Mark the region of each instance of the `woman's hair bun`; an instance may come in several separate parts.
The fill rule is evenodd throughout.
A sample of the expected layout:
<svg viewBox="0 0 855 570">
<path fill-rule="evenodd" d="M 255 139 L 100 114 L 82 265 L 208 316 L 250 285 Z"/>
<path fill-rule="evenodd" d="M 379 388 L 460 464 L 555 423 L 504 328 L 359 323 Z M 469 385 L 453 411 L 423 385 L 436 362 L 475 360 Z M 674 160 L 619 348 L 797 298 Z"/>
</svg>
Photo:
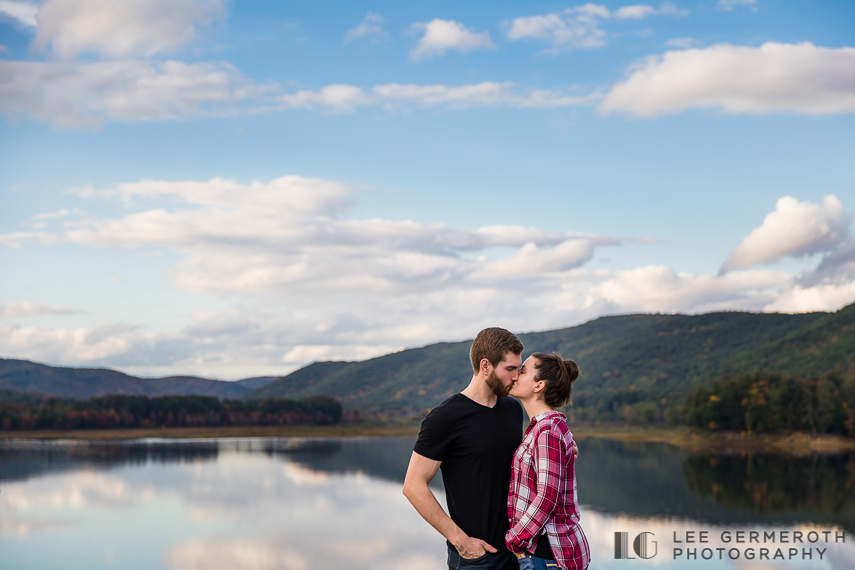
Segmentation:
<svg viewBox="0 0 855 570">
<path fill-rule="evenodd" d="M 563 362 L 565 368 L 568 374 L 571 383 L 575 382 L 578 378 L 580 374 L 579 368 L 575 361 L 568 359 L 564 359 Z"/>
<path fill-rule="evenodd" d="M 550 354 L 537 352 L 532 355 L 537 361 L 535 367 L 537 371 L 536 379 L 545 382 L 543 393 L 544 402 L 552 408 L 560 408 L 571 402 L 572 384 L 577 380 L 581 372 L 575 361 L 568 359 L 564 359 L 561 355 L 554 352 Z"/>
</svg>

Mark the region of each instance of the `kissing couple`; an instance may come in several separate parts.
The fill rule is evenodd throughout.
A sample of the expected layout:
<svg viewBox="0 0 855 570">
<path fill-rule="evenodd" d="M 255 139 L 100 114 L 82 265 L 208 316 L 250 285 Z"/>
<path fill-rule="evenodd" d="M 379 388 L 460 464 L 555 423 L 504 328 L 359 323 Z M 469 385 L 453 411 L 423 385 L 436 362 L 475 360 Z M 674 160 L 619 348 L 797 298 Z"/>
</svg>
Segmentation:
<svg viewBox="0 0 855 570">
<path fill-rule="evenodd" d="M 575 362 L 554 354 L 535 352 L 522 362 L 523 343 L 513 334 L 502 328 L 488 328 L 478 333 L 469 352 L 474 374 L 468 386 L 433 409 L 424 419 L 408 466 L 403 493 L 423 518 L 447 539 L 449 569 L 517 570 L 545 569 L 585 570 L 590 562 L 590 547 L 580 525 L 576 488 L 575 463 L 578 450 L 560 408 L 568 404 L 579 370 Z M 427 485 L 441 468 L 449 514 L 446 514 Z M 523 408 L 531 423 L 522 434 Z"/>
</svg>

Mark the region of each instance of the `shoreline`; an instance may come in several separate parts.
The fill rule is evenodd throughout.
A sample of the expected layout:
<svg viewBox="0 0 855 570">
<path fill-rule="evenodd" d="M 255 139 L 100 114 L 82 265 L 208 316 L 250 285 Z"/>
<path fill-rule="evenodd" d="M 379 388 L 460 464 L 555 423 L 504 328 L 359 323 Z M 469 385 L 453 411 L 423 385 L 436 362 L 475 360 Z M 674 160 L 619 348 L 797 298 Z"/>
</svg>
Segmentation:
<svg viewBox="0 0 855 570">
<path fill-rule="evenodd" d="M 579 425 L 571 428 L 575 439 L 582 441 L 588 438 L 609 439 L 630 442 L 665 443 L 690 452 L 709 452 L 718 454 L 781 453 L 793 455 L 828 454 L 837 454 L 855 450 L 855 440 L 835 435 L 822 435 L 814 438 L 804 433 L 778 434 L 753 434 L 730 432 L 723 432 L 707 434 L 693 432 L 687 428 L 659 428 L 616 426 L 599 426 Z"/>
<path fill-rule="evenodd" d="M 17 439 L 32 440 L 69 440 L 92 441 L 100 440 L 113 441 L 153 438 L 168 439 L 211 439 L 234 438 L 297 437 L 332 438 L 347 437 L 414 437 L 418 434 L 419 424 L 383 422 L 351 423 L 320 426 L 310 425 L 243 426 L 189 427 L 84 429 L 74 430 L 18 430 L 0 431 L 0 441 Z"/>
<path fill-rule="evenodd" d="M 233 438 L 282 437 L 338 438 L 343 437 L 417 437 L 420 425 L 420 421 L 392 422 L 386 421 L 337 424 L 325 426 L 240 426 L 141 428 L 70 430 L 18 430 L 0 431 L 0 441 L 25 440 L 119 441 L 151 438 L 170 439 L 210 439 Z M 581 442 L 587 439 L 603 439 L 643 443 L 665 443 L 690 452 L 709 452 L 721 454 L 768 453 L 783 453 L 795 455 L 832 454 L 855 451 L 855 440 L 837 436 L 826 435 L 813 438 L 808 434 L 796 433 L 787 435 L 726 433 L 706 434 L 693 433 L 686 428 L 672 428 L 617 426 L 576 425 L 570 427 L 575 439 Z"/>
</svg>

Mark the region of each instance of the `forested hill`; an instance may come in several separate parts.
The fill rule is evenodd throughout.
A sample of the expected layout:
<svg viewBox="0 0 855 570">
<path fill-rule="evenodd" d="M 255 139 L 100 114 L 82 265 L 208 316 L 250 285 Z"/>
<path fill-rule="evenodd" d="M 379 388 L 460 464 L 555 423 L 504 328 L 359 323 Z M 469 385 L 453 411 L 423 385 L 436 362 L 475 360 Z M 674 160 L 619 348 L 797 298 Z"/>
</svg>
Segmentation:
<svg viewBox="0 0 855 570">
<path fill-rule="evenodd" d="M 669 406 L 682 403 L 687 393 L 724 375 L 764 371 L 798 375 L 817 375 L 833 372 L 846 376 L 855 375 L 855 303 L 834 313 L 786 314 L 767 314 L 724 312 L 699 315 L 632 315 L 604 317 L 572 328 L 520 335 L 527 351 L 557 351 L 577 361 L 583 373 L 574 390 L 575 408 L 596 413 L 643 401 Z M 471 375 L 468 354 L 471 342 L 440 343 L 359 362 L 318 362 L 248 393 L 246 398 L 283 397 L 297 399 L 318 393 L 338 397 L 345 407 L 375 410 L 424 411 L 466 386 Z"/>
<path fill-rule="evenodd" d="M 181 376 L 154 379 L 137 377 L 108 369 L 74 368 L 55 367 L 23 360 L 11 359 L 0 359 L 0 390 L 49 394 L 65 398 L 85 399 L 113 394 L 156 396 L 165 395 L 204 395 L 222 398 L 239 398 L 273 379 L 268 377 L 246 379 L 236 382 L 218 381 L 195 377 Z"/>
<path fill-rule="evenodd" d="M 520 335 L 528 352 L 555 350 L 578 361 L 583 373 L 574 390 L 574 410 L 584 419 L 616 419 L 620 408 L 642 402 L 654 402 L 662 409 L 682 404 L 687 393 L 726 374 L 733 375 L 758 371 L 807 376 L 835 373 L 843 377 L 855 377 L 855 303 L 836 312 L 793 315 L 728 312 L 699 315 L 627 315 L 600 318 L 572 328 Z M 468 354 L 471 341 L 440 343 L 359 362 L 318 362 L 278 379 L 258 378 L 227 382 L 192 377 L 138 378 L 114 370 L 52 367 L 23 360 L 0 359 L 0 390 L 43 393 L 67 398 L 82 399 L 110 394 L 165 395 L 207 395 L 222 398 L 287 398 L 298 400 L 313 395 L 330 395 L 340 400 L 345 407 L 374 411 L 423 412 L 464 387 L 471 376 Z"/>
</svg>

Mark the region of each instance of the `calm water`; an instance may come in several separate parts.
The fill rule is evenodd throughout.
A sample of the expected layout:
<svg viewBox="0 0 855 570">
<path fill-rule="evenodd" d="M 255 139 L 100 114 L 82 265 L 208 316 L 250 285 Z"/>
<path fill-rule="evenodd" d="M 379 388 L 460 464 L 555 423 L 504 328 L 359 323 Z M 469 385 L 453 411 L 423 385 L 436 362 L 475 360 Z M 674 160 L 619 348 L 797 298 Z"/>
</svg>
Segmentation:
<svg viewBox="0 0 855 570">
<path fill-rule="evenodd" d="M 443 569 L 445 541 L 412 510 L 400 490 L 413 442 L 402 438 L 326 440 L 291 439 L 144 441 L 126 443 L 32 442 L 0 442 L 0 569 L 168 569 L 172 570 L 373 569 Z M 643 568 L 717 570 L 854 569 L 855 562 L 855 454 L 794 459 L 775 455 L 733 456 L 691 455 L 663 445 L 583 440 L 577 466 L 582 523 L 593 549 L 592 570 Z M 615 532 L 627 532 L 627 559 L 616 559 Z M 632 548 L 633 539 L 642 532 L 649 543 L 642 560 Z M 705 530 L 706 543 L 686 543 L 693 535 L 696 541 Z M 775 540 L 762 543 L 763 534 L 775 532 Z M 736 531 L 743 531 L 746 542 L 736 543 Z M 434 481 L 442 503 L 441 482 Z M 760 542 L 748 542 L 754 530 Z M 797 532 L 803 541 L 792 543 Z"/>
</svg>

